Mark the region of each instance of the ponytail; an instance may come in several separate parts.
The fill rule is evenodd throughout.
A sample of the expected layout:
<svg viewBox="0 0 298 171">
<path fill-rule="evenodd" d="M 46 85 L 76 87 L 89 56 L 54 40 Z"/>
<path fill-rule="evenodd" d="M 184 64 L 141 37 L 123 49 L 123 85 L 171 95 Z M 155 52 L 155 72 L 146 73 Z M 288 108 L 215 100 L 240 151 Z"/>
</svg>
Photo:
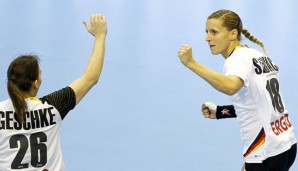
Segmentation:
<svg viewBox="0 0 298 171">
<path fill-rule="evenodd" d="M 27 110 L 27 104 L 24 97 L 23 97 L 21 92 L 15 84 L 14 84 L 12 80 L 8 80 L 7 86 L 8 92 L 9 95 L 15 110 L 16 118 L 20 123 L 23 123 L 25 120 L 25 113 Z"/>
<path fill-rule="evenodd" d="M 247 29 L 242 28 L 242 34 L 251 41 L 259 45 L 263 50 L 265 54 L 266 55 L 267 55 L 267 51 L 264 46 L 262 42 L 261 42 L 256 38 L 249 33 Z"/>
<path fill-rule="evenodd" d="M 25 94 L 30 92 L 34 81 L 38 79 L 39 73 L 38 57 L 33 55 L 25 55 L 17 58 L 13 61 L 11 63 L 8 69 L 7 74 L 7 87 L 8 93 L 12 102 L 13 106 L 15 110 L 16 120 L 22 124 L 25 120 L 25 115 L 28 109 L 27 104 L 25 100 Z"/>
</svg>

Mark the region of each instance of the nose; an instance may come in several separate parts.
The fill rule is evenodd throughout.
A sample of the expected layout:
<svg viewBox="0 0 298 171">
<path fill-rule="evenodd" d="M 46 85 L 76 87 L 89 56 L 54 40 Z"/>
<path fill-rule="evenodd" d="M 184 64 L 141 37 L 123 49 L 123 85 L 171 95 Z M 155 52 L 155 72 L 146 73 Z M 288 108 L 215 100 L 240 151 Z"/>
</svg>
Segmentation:
<svg viewBox="0 0 298 171">
<path fill-rule="evenodd" d="M 210 40 L 210 34 L 208 33 L 206 33 L 205 39 L 208 43 Z"/>
</svg>

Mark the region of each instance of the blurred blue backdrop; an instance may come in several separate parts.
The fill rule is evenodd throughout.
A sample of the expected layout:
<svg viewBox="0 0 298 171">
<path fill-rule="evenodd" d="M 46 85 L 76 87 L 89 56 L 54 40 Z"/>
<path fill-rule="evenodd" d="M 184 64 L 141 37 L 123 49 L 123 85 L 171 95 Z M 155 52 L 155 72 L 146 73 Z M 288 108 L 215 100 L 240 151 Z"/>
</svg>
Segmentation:
<svg viewBox="0 0 298 171">
<path fill-rule="evenodd" d="M 186 43 L 192 45 L 195 59 L 214 70 L 221 72 L 224 60 L 222 56 L 212 56 L 205 40 L 205 24 L 207 16 L 218 9 L 230 9 L 239 14 L 245 26 L 251 33 L 265 44 L 271 58 L 279 65 L 281 72 L 281 85 L 285 100 L 297 135 L 298 123 L 297 99 L 298 71 L 298 59 L 295 54 L 298 47 L 296 40 L 298 27 L 296 21 L 298 14 L 296 9 L 298 2 L 294 0 L 280 1 L 265 0 L 261 1 L 253 0 L 202 0 L 198 1 L 188 0 L 70 0 L 66 1 L 50 0 L 0 0 L 0 16 L 2 23 L 0 34 L 0 101 L 9 97 L 6 91 L 6 68 L 15 56 L 25 53 L 33 53 L 40 56 L 43 80 L 38 96 L 39 97 L 66 86 L 82 74 L 92 50 L 93 40 L 81 22 L 88 21 L 92 13 L 102 13 L 107 17 L 108 27 L 108 34 L 106 42 L 106 57 L 103 71 L 99 82 L 83 100 L 63 121 L 61 138 L 65 163 L 69 171 L 178 171 L 239 171 L 243 163 L 242 154 L 243 145 L 239 133 L 239 125 L 235 119 L 217 121 L 204 119 L 201 115 L 200 108 L 202 102 L 211 101 L 217 104 L 229 104 L 228 97 L 216 91 L 208 84 L 182 65 L 176 55 L 181 44 Z M 260 48 L 246 40 L 244 41 L 248 46 Z M 298 161 L 291 170 L 298 170 Z"/>
</svg>

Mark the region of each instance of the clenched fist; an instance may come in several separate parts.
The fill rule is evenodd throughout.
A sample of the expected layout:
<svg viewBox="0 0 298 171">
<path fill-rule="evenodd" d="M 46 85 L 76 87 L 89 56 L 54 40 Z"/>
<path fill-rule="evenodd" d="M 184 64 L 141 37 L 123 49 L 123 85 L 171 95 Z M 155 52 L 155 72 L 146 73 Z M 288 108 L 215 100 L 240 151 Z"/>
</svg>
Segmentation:
<svg viewBox="0 0 298 171">
<path fill-rule="evenodd" d="M 180 47 L 180 48 L 178 52 L 178 57 L 179 57 L 181 62 L 186 66 L 192 62 L 194 60 L 192 54 L 192 47 L 190 45 L 184 44 Z"/>
<path fill-rule="evenodd" d="M 214 119 L 216 119 L 216 115 L 217 107 L 214 103 L 208 102 L 206 102 L 202 104 L 201 109 L 202 113 L 205 118 Z"/>
</svg>

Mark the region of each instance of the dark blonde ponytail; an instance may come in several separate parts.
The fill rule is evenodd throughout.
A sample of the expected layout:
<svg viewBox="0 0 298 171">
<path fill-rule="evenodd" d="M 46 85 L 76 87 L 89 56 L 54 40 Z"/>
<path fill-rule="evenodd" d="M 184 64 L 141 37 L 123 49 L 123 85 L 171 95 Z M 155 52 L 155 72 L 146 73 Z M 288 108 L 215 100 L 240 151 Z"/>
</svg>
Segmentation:
<svg viewBox="0 0 298 171">
<path fill-rule="evenodd" d="M 256 38 L 249 33 L 248 30 L 243 28 L 242 30 L 242 34 L 248 39 L 253 42 L 259 45 L 263 50 L 266 55 L 267 55 L 267 50 L 265 48 L 264 44 L 261 42 Z"/>
<path fill-rule="evenodd" d="M 23 96 L 22 95 L 22 94 L 16 85 L 10 80 L 9 79 L 7 85 L 8 93 L 9 95 L 11 100 L 14 107 L 17 118 L 18 121 L 22 123 L 23 121 L 24 123 L 24 115 L 27 110 L 27 105 Z"/>
<path fill-rule="evenodd" d="M 25 114 L 27 110 L 27 104 L 25 100 L 24 93 L 29 92 L 31 89 L 34 81 L 38 79 L 39 72 L 38 57 L 33 55 L 24 55 L 18 57 L 14 60 L 11 63 L 8 69 L 7 74 L 7 80 L 8 78 L 7 87 L 8 93 L 9 95 L 15 110 L 16 118 L 19 122 L 23 123 L 25 120 Z"/>
</svg>

